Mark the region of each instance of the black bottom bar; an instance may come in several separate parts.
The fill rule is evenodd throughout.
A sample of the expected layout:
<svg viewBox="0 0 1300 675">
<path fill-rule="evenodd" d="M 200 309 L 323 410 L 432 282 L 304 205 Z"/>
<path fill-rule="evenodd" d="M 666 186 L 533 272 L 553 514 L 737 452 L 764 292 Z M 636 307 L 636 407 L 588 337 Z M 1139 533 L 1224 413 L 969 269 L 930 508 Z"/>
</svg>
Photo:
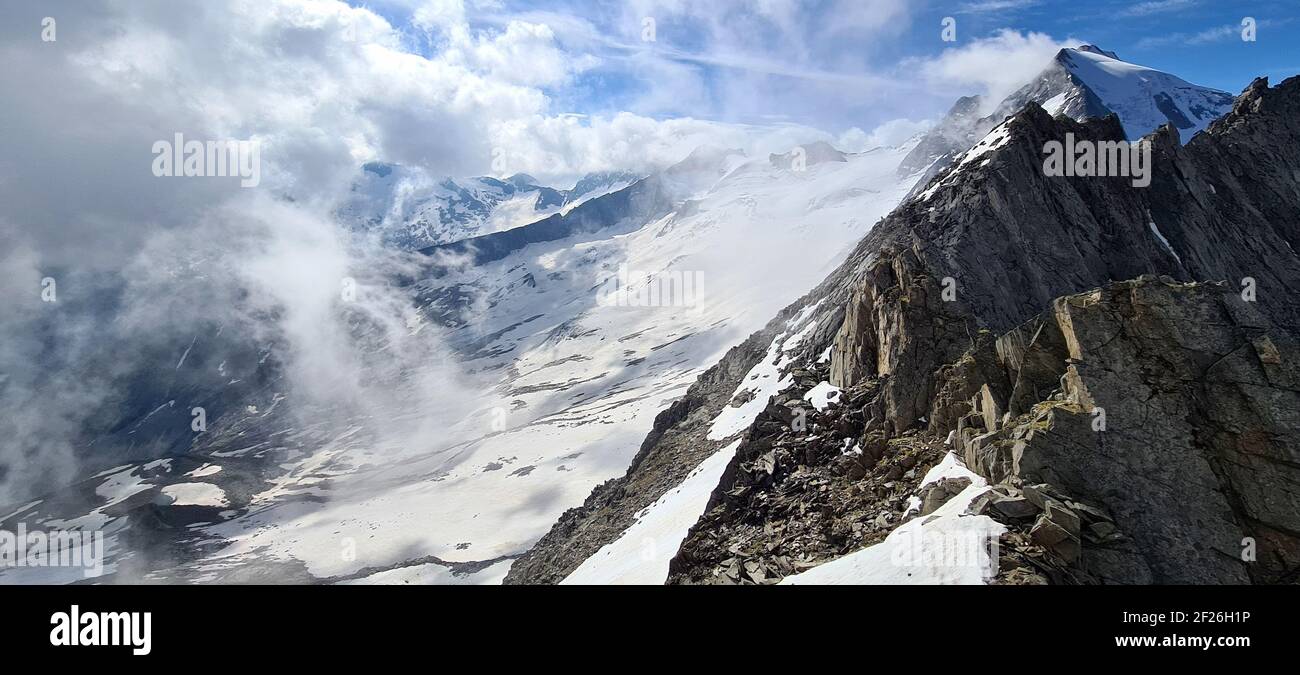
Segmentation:
<svg viewBox="0 0 1300 675">
<path fill-rule="evenodd" d="M 827 658 L 899 659 L 919 665 L 1003 663 L 1042 658 L 1060 664 L 1099 660 L 1121 664 L 1152 659 L 1242 659 L 1289 654 L 1295 646 L 1297 587 L 963 588 L 943 587 L 657 588 L 280 587 L 109 587 L 5 587 L 0 590 L 0 643 L 16 653 L 42 657 L 40 663 L 125 661 L 135 663 L 260 663 L 269 658 L 300 665 L 382 656 L 385 662 L 402 657 L 499 667 L 508 662 L 533 667 L 562 665 L 615 650 L 623 663 L 647 665 L 659 661 L 682 666 L 685 653 L 705 652 L 685 662 L 699 663 L 716 658 L 734 668 L 759 667 L 767 659 L 793 659 L 810 670 L 833 670 Z M 71 642 L 58 628 L 71 622 L 74 608 L 83 632 L 91 622 L 107 641 L 123 613 L 149 613 L 148 655 L 136 655 L 144 621 L 117 646 L 51 645 L 51 638 Z"/>
</svg>

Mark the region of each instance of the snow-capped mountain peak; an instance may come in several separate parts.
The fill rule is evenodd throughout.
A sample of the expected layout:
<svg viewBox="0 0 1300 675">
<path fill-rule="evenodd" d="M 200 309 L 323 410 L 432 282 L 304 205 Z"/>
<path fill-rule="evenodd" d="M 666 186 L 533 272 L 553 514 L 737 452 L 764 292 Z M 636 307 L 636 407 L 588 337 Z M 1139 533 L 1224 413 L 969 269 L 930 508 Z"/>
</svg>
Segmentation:
<svg viewBox="0 0 1300 675">
<path fill-rule="evenodd" d="M 1134 141 L 1166 123 L 1171 123 L 1178 129 L 1184 142 L 1207 127 L 1210 123 L 1230 110 L 1234 98 L 1226 92 L 1191 84 L 1171 74 L 1121 60 L 1116 54 L 1090 45 L 1060 50 L 1053 64 L 1065 69 L 1076 87 L 1094 96 L 1106 110 L 1118 114 L 1130 140 Z M 1055 112 L 1048 105 L 1043 106 L 1050 112 Z"/>
<path fill-rule="evenodd" d="M 960 100 L 938 125 L 924 136 L 913 152 L 900 166 L 900 173 L 926 172 L 922 185 L 988 134 L 994 127 L 1032 102 L 1041 106 L 1051 115 L 1065 115 L 1078 121 L 1117 114 L 1130 141 L 1136 141 L 1168 122 L 1178 129 L 1184 143 L 1232 109 L 1233 97 L 1223 91 L 1191 84 L 1173 75 L 1121 60 L 1116 53 L 1091 45 L 1061 49 L 1039 75 L 997 105 L 991 114 L 981 117 L 979 111 L 985 102 L 978 97 L 967 97 Z"/>
<path fill-rule="evenodd" d="M 1104 56 L 1116 60 L 1120 60 L 1118 55 L 1114 52 L 1105 50 L 1095 45 L 1086 44 L 1072 49 L 1074 51 L 1085 52 Z M 1066 52 L 1071 50 L 1062 50 Z"/>
</svg>

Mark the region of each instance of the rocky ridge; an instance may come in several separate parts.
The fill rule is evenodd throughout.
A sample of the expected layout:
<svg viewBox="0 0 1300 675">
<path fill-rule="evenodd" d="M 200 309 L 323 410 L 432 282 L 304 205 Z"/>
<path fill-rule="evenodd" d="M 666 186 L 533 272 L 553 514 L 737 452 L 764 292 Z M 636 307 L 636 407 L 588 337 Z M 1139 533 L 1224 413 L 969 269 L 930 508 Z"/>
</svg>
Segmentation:
<svg viewBox="0 0 1300 675">
<path fill-rule="evenodd" d="M 1093 141 L 1125 138 L 1115 117 L 1079 123 L 1030 105 L 1005 123 L 1008 140 L 973 163 L 956 163 L 936 176 L 925 192 L 884 219 L 831 277 L 702 378 L 693 400 L 664 413 L 626 476 L 600 488 L 515 565 L 507 582 L 556 582 L 626 527 L 633 514 L 692 468 L 690 453 L 707 456 L 715 447 L 699 448 L 712 413 L 728 404 L 732 385 L 780 335 L 789 317 L 808 309 L 808 333 L 791 355 L 793 385 L 776 396 L 750 427 L 707 508 L 671 563 L 669 583 L 768 583 L 880 540 L 911 512 L 910 495 L 932 509 L 958 486 L 940 483 L 915 496 L 921 474 L 951 449 L 994 487 L 971 507 L 1005 522 L 999 582 L 1276 582 L 1292 579 L 1299 550 L 1294 349 L 1300 307 L 1285 289 L 1300 286 L 1300 218 L 1300 78 L 1271 89 L 1263 79 L 1251 84 L 1226 116 L 1183 147 L 1171 125 L 1151 136 L 1153 184 L 1137 189 L 1128 178 L 1052 178 L 1041 171 L 1043 145 L 1068 133 Z M 840 401 L 823 412 L 805 410 L 802 395 L 823 381 L 841 389 Z M 799 433 L 786 421 L 802 410 L 808 425 Z M 1094 430 L 1095 409 L 1105 410 L 1104 430 Z"/>
</svg>

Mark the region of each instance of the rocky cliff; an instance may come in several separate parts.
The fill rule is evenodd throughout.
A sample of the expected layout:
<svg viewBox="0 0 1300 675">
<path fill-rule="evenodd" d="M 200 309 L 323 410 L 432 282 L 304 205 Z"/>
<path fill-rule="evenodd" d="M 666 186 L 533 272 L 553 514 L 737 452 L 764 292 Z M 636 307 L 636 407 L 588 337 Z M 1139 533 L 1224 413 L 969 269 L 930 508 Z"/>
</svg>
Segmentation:
<svg viewBox="0 0 1300 675">
<path fill-rule="evenodd" d="M 669 583 L 770 583 L 879 542 L 908 520 L 926 517 L 970 482 L 922 480 L 928 469 L 953 451 L 989 486 L 969 509 L 1004 523 L 996 580 L 1005 583 L 1279 582 L 1293 579 L 1300 554 L 1300 415 L 1295 366 L 1300 274 L 1300 80 L 1294 77 L 1275 88 L 1257 80 L 1237 100 L 1232 111 L 1184 146 L 1171 125 L 1150 136 L 1152 182 L 1145 188 L 1125 176 L 1053 177 L 1043 171 L 1044 147 L 1069 135 L 1092 143 L 1125 138 L 1118 118 L 1078 122 L 1029 104 L 872 230 L 839 270 L 714 368 L 659 420 L 626 477 L 601 487 L 513 567 L 509 583 L 557 582 L 630 525 L 639 513 L 719 447 L 706 433 L 712 419 L 747 391 L 741 379 L 780 341 L 787 383 L 743 432 L 730 465 L 669 567 Z M 816 388 L 839 392 L 832 404 L 809 407 Z M 788 349 L 790 317 L 801 317 L 800 339 Z"/>
</svg>

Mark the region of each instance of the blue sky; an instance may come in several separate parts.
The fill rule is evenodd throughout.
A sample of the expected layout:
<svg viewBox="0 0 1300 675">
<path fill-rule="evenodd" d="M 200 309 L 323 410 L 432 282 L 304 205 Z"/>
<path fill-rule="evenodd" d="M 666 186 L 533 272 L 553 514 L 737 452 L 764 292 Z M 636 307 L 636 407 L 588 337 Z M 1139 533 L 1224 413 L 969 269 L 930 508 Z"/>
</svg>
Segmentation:
<svg viewBox="0 0 1300 675">
<path fill-rule="evenodd" d="M 1004 26 L 1046 32 L 1059 37 L 1072 36 L 1104 46 L 1127 60 L 1174 73 L 1191 82 L 1236 93 L 1258 75 L 1280 76 L 1300 74 L 1300 50 L 1295 47 L 1300 34 L 1300 3 L 1293 0 L 1171 0 L 1076 2 L 1056 0 L 989 0 L 985 2 L 933 3 L 932 17 L 953 6 L 985 9 L 960 16 L 968 17 L 974 34 Z M 1257 41 L 1251 44 L 1241 39 L 1241 21 L 1248 16 L 1258 21 Z"/>
<path fill-rule="evenodd" d="M 1058 45 L 1078 41 L 1093 42 L 1134 62 L 1171 72 L 1191 82 L 1237 93 L 1257 74 L 1277 79 L 1299 73 L 1300 4 L 1294 0 L 1225 1 L 1219 0 L 1070 0 L 964 0 L 958 1 L 876 0 L 629 0 L 597 2 L 570 0 L 464 0 L 464 19 L 473 31 L 497 32 L 514 20 L 547 25 L 566 54 L 591 60 L 564 81 L 544 87 L 554 112 L 605 115 L 626 111 L 661 119 L 683 117 L 747 124 L 784 123 L 807 125 L 838 133 L 850 127 L 869 129 L 893 119 L 934 119 L 959 95 L 1002 92 L 1008 82 L 1031 77 Z M 356 0 L 409 31 L 414 48 L 435 54 L 442 44 L 438 32 L 417 16 L 462 4 L 453 0 Z M 985 72 L 963 73 L 954 63 L 963 51 L 981 52 L 971 63 Z M 940 39 L 944 17 L 956 19 L 957 41 L 951 44 Z M 1257 41 L 1241 40 L 1243 18 L 1256 19 Z M 655 42 L 643 41 L 646 17 L 654 20 Z"/>
</svg>

